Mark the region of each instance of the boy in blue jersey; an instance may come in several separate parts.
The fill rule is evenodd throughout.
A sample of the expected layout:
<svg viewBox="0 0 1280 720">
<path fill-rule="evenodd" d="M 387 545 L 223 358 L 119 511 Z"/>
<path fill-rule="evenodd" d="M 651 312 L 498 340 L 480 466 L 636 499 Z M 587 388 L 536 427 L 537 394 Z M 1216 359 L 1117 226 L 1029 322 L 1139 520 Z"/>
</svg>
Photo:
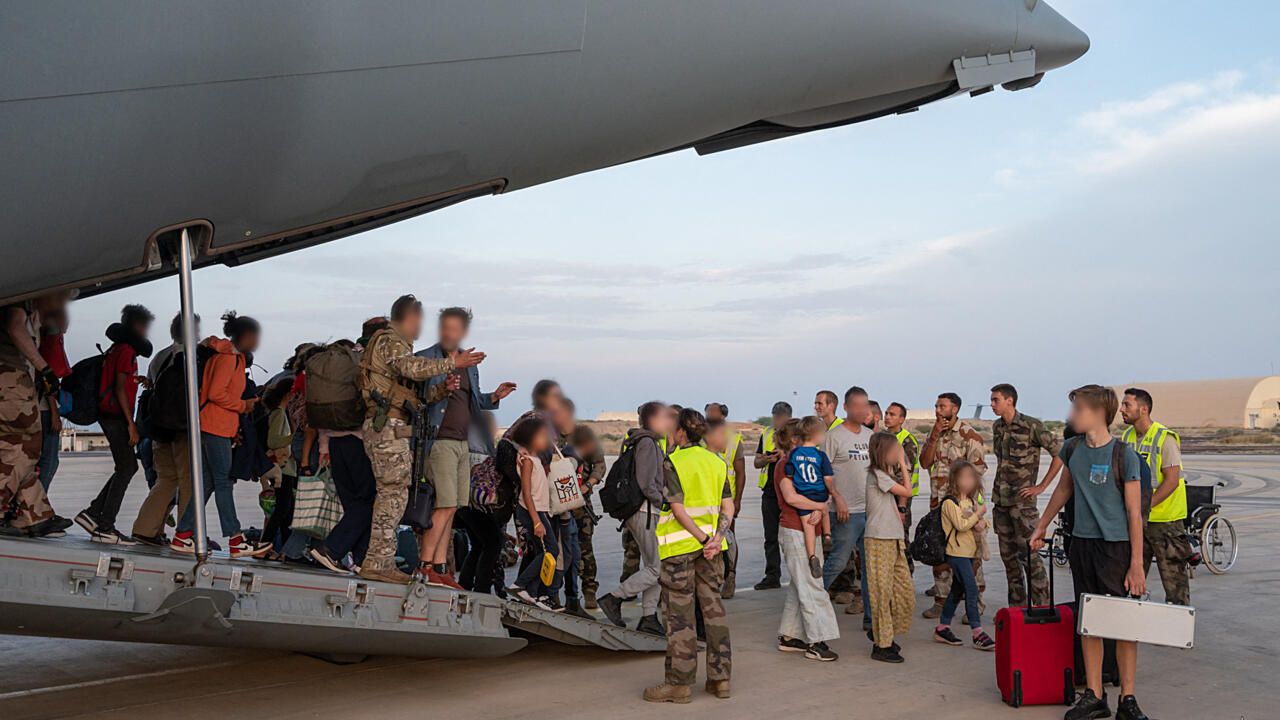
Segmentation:
<svg viewBox="0 0 1280 720">
<path fill-rule="evenodd" d="M 790 454 L 785 467 L 785 474 L 797 493 L 812 501 L 826 503 L 830 500 L 834 473 L 828 456 L 820 448 L 826 436 L 826 424 L 819 418 L 811 416 L 802 419 L 800 430 L 802 441 Z M 811 572 L 814 578 L 822 578 L 822 565 L 816 555 L 816 535 L 819 524 L 824 538 L 829 538 L 831 533 L 829 515 L 826 511 L 811 516 L 815 511 L 797 508 L 796 513 L 803 519 L 801 523 Z"/>
</svg>

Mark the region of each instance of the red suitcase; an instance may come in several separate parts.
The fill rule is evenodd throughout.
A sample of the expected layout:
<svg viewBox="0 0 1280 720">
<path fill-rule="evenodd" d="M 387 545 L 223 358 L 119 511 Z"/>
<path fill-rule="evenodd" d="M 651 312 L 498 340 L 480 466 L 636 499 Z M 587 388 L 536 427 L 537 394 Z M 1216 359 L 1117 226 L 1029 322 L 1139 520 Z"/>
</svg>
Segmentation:
<svg viewBox="0 0 1280 720">
<path fill-rule="evenodd" d="M 1028 607 L 1000 609 L 995 616 L 997 684 L 1004 702 L 1013 707 L 1028 705 L 1072 704 L 1075 698 L 1074 681 L 1074 648 L 1075 626 L 1073 609 L 1065 604 L 1048 607 L 1030 607 L 1031 592 L 1028 586 Z M 1053 597 L 1053 566 L 1048 564 L 1051 601 Z"/>
</svg>

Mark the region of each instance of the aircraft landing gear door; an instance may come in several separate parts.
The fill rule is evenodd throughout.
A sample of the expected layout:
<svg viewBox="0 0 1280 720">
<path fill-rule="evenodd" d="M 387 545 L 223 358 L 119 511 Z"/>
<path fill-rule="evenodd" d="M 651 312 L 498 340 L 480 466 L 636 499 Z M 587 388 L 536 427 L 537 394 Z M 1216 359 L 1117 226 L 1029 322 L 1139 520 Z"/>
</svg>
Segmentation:
<svg viewBox="0 0 1280 720">
<path fill-rule="evenodd" d="M 181 306 L 184 367 L 187 402 L 188 436 L 190 465 L 189 471 L 193 486 L 192 501 L 195 507 L 194 540 L 198 567 L 206 562 L 209 554 L 205 509 L 205 499 L 199 416 L 199 403 L 196 348 L 198 340 L 196 336 L 193 303 L 192 283 L 193 261 L 195 250 L 189 229 L 183 228 L 179 238 L 178 267 Z"/>
</svg>

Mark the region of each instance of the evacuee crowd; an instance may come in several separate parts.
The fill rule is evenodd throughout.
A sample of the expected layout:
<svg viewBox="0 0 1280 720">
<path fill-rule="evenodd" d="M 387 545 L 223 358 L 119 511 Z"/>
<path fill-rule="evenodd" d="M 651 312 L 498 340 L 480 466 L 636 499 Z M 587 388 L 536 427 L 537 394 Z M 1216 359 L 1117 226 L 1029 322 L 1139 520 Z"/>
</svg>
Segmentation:
<svg viewBox="0 0 1280 720">
<path fill-rule="evenodd" d="M 727 424 L 728 407 L 714 402 L 698 410 L 655 401 L 645 403 L 607 474 L 603 447 L 555 380 L 540 380 L 531 391 L 532 407 L 499 435 L 493 411 L 518 388 L 509 381 L 483 392 L 478 370 L 486 355 L 465 345 L 473 316 L 464 307 L 443 308 L 436 318 L 437 342 L 415 353 L 425 322 L 422 303 L 409 294 L 364 323 L 356 340 L 299 344 L 280 372 L 258 387 L 249 376 L 264 328 L 254 319 L 228 311 L 220 334 L 198 342 L 195 352 L 204 504 L 212 494 L 228 556 L 295 562 L 392 583 L 421 582 L 511 597 L 531 605 L 624 625 L 624 602 L 639 599 L 637 630 L 668 637 L 665 682 L 644 691 L 646 701 L 687 702 L 695 678 L 699 640 L 706 643 L 708 693 L 728 698 L 732 654 L 723 601 L 734 596 L 738 546 L 734 531 L 747 476 L 743 436 Z M 979 432 L 958 417 L 963 403 L 954 392 L 938 395 L 931 430 L 922 439 L 907 428 L 905 405 L 878 406 L 861 387 L 817 393 L 811 417 L 795 418 L 790 404 L 779 401 L 754 453 L 764 521 L 766 572 L 756 590 L 780 589 L 784 563 L 788 572 L 777 649 L 822 662 L 838 659 L 828 643 L 840 636 L 834 606 L 861 617 L 874 660 L 899 664 L 916 609 L 914 564 L 926 520 L 939 532 L 927 610 L 934 642 L 960 647 L 952 622 L 960 612 L 974 649 L 993 650 L 997 642 L 983 629 L 987 529 L 993 528 L 1008 582 L 1008 606 L 1051 605 L 1049 579 L 1039 555 L 1050 523 L 1062 510 L 1075 594 L 1141 595 L 1154 560 L 1170 603 L 1190 604 L 1185 488 L 1178 435 L 1150 418 L 1154 400 L 1147 391 L 1087 385 L 1074 390 L 1063 439 L 1017 409 L 1017 389 L 1002 383 L 991 389 L 995 480 L 985 493 L 986 446 Z M 59 435 L 64 420 L 101 426 L 113 458 L 113 471 L 92 503 L 73 517 L 96 543 L 165 546 L 177 553 L 196 553 L 182 318 L 169 323 L 170 344 L 152 353 L 152 312 L 129 304 L 105 331 L 108 349 L 71 367 L 63 348 L 70 296 L 64 293 L 4 308 L 0 355 L 0 533 L 36 537 L 61 537 L 73 522 L 54 513 L 46 494 L 58 468 Z M 616 589 L 600 594 L 592 541 L 598 523 L 592 494 L 623 527 L 624 569 Z M 1067 719 L 1108 717 L 1102 641 L 1083 638 L 1086 689 Z M 1134 698 L 1137 646 L 1120 641 L 1114 651 L 1121 689 L 1117 718 L 1145 719 Z M 234 489 L 239 481 L 258 483 L 266 521 L 261 531 L 246 531 L 238 518 Z M 150 489 L 129 532 L 118 526 L 121 503 L 140 466 Z M 911 499 L 919 493 L 922 470 L 929 476 L 931 512 L 912 536 Z M 1129 427 L 1120 440 L 1110 430 L 1118 412 Z M 1043 515 L 1035 498 L 1054 488 Z M 1042 451 L 1053 458 L 1047 473 L 1039 474 Z"/>
</svg>

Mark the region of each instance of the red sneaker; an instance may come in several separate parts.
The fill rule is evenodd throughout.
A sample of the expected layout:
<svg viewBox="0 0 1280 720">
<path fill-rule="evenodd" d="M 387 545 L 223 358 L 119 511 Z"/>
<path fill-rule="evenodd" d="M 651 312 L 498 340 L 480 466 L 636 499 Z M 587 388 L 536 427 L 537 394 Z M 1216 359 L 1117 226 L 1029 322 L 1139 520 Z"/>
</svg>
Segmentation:
<svg viewBox="0 0 1280 720">
<path fill-rule="evenodd" d="M 422 574 L 425 581 L 428 585 L 432 585 L 451 588 L 457 590 L 462 590 L 461 586 L 455 581 L 451 575 L 438 573 L 434 568 L 429 567 L 424 570 Z"/>
</svg>

